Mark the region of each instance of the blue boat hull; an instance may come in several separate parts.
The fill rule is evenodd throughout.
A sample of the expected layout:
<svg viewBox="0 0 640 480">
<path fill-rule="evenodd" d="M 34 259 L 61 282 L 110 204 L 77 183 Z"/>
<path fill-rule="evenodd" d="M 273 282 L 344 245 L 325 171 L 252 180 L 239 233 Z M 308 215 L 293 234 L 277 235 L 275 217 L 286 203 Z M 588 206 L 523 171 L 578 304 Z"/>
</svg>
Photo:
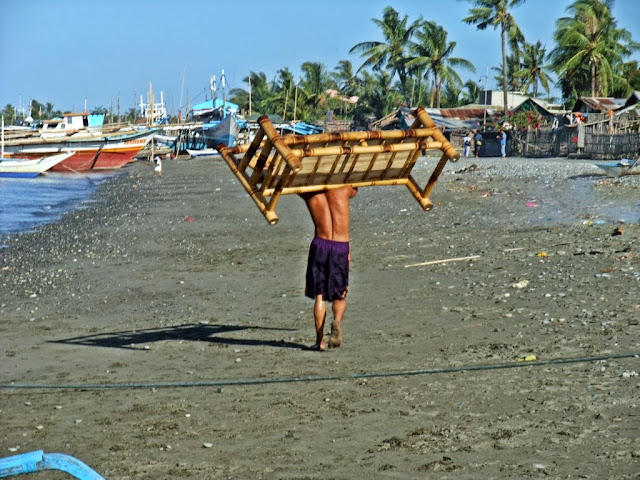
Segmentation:
<svg viewBox="0 0 640 480">
<path fill-rule="evenodd" d="M 36 177 L 40 175 L 40 173 L 36 172 L 24 172 L 18 173 L 0 172 L 0 178 L 32 178 Z"/>
</svg>

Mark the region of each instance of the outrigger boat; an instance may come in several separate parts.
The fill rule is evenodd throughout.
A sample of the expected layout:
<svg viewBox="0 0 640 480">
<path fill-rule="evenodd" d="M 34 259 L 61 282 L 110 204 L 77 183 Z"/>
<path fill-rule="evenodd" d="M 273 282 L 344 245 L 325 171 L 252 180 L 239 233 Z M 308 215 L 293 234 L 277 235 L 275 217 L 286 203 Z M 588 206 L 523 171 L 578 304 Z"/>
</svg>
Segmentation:
<svg viewBox="0 0 640 480">
<path fill-rule="evenodd" d="M 47 171 L 76 153 L 72 151 L 35 159 L 22 159 L 12 158 L 10 159 L 0 158 L 0 177 L 25 178 L 32 178 L 45 173 Z"/>
<path fill-rule="evenodd" d="M 618 161 L 606 162 L 595 163 L 594 165 L 603 170 L 606 175 L 610 177 L 619 177 L 628 173 L 639 161 L 640 157 L 634 161 L 627 159 L 622 159 Z"/>
<path fill-rule="evenodd" d="M 158 129 L 149 129 L 142 132 L 116 134 L 91 137 L 75 137 L 50 139 L 34 138 L 10 141 L 5 144 L 5 156 L 9 158 L 21 157 L 28 159 L 34 159 L 66 152 L 74 152 L 73 154 L 54 166 L 53 171 L 80 171 L 114 169 L 119 169 L 131 161 L 151 139 Z"/>
</svg>

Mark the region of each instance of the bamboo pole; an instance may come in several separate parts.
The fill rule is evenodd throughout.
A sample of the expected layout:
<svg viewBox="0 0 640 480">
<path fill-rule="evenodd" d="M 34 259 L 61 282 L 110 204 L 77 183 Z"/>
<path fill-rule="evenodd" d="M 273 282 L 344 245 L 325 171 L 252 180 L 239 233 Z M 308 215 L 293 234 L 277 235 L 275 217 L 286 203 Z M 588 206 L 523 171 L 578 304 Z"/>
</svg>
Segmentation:
<svg viewBox="0 0 640 480">
<path fill-rule="evenodd" d="M 426 185 L 424 190 L 422 196 L 426 198 L 430 197 L 430 195 L 443 169 L 446 164 L 448 159 L 445 152 L 443 154 Z"/>
<path fill-rule="evenodd" d="M 261 126 L 265 131 L 267 138 L 271 140 L 276 149 L 290 166 L 292 171 L 296 172 L 300 170 L 302 166 L 299 158 L 292 154 L 290 149 L 278 134 L 266 115 L 264 115 L 257 120 Z"/>
<path fill-rule="evenodd" d="M 415 112 L 416 120 L 412 127 L 418 128 L 418 123 L 433 130 L 432 137 L 437 141 L 442 142 L 442 150 L 445 155 L 450 161 L 455 162 L 461 157 L 458 151 L 453 147 L 431 119 L 424 108 L 418 107 Z"/>
<path fill-rule="evenodd" d="M 424 211 L 428 211 L 432 209 L 433 205 L 432 201 L 428 197 L 423 195 L 419 186 L 413 176 L 409 174 L 406 185 L 411 193 L 421 206 Z"/>
<path fill-rule="evenodd" d="M 307 185 L 302 185 L 293 187 L 283 188 L 282 195 L 297 194 L 308 193 L 320 191 L 324 191 L 332 189 L 341 188 L 347 185 L 354 187 L 354 188 L 370 186 L 382 186 L 405 185 L 410 181 L 406 179 L 386 179 L 362 181 L 353 181 L 346 184 L 341 182 L 333 184 L 331 183 Z M 264 197 L 272 196 L 275 191 L 275 188 L 269 188 L 264 191 Z"/>
<path fill-rule="evenodd" d="M 253 188 L 245 177 L 243 173 L 238 170 L 235 159 L 229 154 L 228 149 L 221 149 L 220 154 L 250 196 L 270 225 L 275 225 L 279 219 L 275 212 L 267 210 L 265 197 L 261 193 Z"/>
<path fill-rule="evenodd" d="M 293 148 L 289 151 L 298 158 L 309 157 L 316 157 L 337 155 L 339 156 L 352 154 L 357 155 L 383 153 L 389 153 L 412 152 L 417 150 L 432 149 L 440 149 L 443 143 L 437 142 L 416 141 L 418 142 L 374 145 L 359 146 L 361 145 L 347 146 L 338 146 L 340 145 L 303 149 Z"/>
<path fill-rule="evenodd" d="M 365 142 L 368 140 L 398 140 L 415 137 L 420 138 L 425 138 L 434 137 L 433 133 L 440 132 L 434 124 L 433 128 L 412 128 L 408 130 L 392 130 L 341 132 L 324 133 L 305 135 L 286 135 L 283 139 L 286 144 L 292 146 L 326 143 L 351 142 Z M 442 139 L 447 139 L 440 133 Z"/>
</svg>

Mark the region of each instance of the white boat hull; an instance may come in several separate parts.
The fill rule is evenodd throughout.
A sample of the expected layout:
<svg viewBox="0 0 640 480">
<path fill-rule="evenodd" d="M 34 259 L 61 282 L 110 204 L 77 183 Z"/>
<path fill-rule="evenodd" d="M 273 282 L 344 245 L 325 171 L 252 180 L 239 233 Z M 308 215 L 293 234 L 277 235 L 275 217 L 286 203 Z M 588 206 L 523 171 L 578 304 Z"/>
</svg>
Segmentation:
<svg viewBox="0 0 640 480">
<path fill-rule="evenodd" d="M 4 158 L 0 159 L 0 176 L 6 176 L 27 178 L 34 177 L 43 173 L 75 154 L 75 151 L 71 151 L 35 159 Z"/>
</svg>

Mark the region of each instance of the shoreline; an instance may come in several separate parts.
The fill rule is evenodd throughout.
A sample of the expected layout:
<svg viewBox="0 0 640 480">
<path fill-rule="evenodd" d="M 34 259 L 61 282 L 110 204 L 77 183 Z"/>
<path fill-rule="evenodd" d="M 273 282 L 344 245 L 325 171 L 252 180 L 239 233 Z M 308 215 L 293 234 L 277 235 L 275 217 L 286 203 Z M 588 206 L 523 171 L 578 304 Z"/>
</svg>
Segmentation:
<svg viewBox="0 0 640 480">
<path fill-rule="evenodd" d="M 163 162 L 163 178 L 153 178 L 153 170 L 137 163 L 98 187 L 93 203 L 33 232 L 9 236 L 8 248 L 0 250 L 0 339 L 1 414 L 0 457 L 41 449 L 75 456 L 109 479 L 202 478 L 418 478 L 424 475 L 507 479 L 546 475 L 556 478 L 582 475 L 594 478 L 633 478 L 640 467 L 639 425 L 636 420 L 639 358 L 614 358 L 640 352 L 638 314 L 639 177 L 606 178 L 589 161 L 558 159 L 463 159 L 447 167 L 433 191 L 434 210 L 425 214 L 405 187 L 362 188 L 353 202 L 351 284 L 344 327 L 345 345 L 334 352 L 313 352 L 312 304 L 303 295 L 306 254 L 314 230 L 302 201 L 290 195 L 279 202 L 280 223 L 270 227 L 224 163 L 203 159 Z M 513 364 L 532 354 L 541 365 L 474 372 L 474 365 Z M 77 390 L 5 388 L 10 383 L 36 385 L 78 385 Z M 411 372 L 437 369 L 437 374 L 366 377 L 372 373 Z M 610 359 L 557 365 L 543 362 L 583 357 Z M 142 384 L 141 388 L 90 390 L 84 386 Z M 297 377 L 328 378 L 321 382 L 270 382 Z M 473 259 L 430 265 L 413 265 L 473 256 Z M 172 388 L 153 388 L 154 383 L 183 385 Z M 254 378 L 258 384 L 233 384 Z M 430 171 L 417 165 L 416 175 Z"/>
</svg>

